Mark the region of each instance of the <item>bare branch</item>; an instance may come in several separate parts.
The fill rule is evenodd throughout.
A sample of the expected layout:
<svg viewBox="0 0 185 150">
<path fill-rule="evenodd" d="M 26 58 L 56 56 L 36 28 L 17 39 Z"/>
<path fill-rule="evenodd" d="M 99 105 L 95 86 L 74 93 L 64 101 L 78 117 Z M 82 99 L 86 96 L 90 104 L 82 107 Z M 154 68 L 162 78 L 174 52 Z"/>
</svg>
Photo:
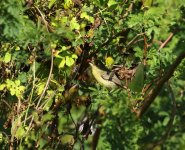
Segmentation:
<svg viewBox="0 0 185 150">
<path fill-rule="evenodd" d="M 158 50 L 159 51 L 164 47 L 165 47 L 167 43 L 171 40 L 174 34 L 172 32 L 167 39 L 166 38 L 165 42 L 162 43 Z"/>
<path fill-rule="evenodd" d="M 126 49 L 128 47 L 135 42 L 138 38 L 139 37 L 146 34 L 145 32 L 138 34 L 126 45 Z M 143 40 L 143 39 L 142 38 L 142 40 Z"/>
<path fill-rule="evenodd" d="M 36 106 L 36 108 L 37 110 L 39 106 L 41 101 L 44 96 L 47 89 L 49 85 L 49 81 L 50 82 L 53 69 L 53 56 L 54 58 L 53 49 L 51 52 L 51 63 L 49 75 L 45 86 L 43 91 L 40 97 Z"/>
</svg>

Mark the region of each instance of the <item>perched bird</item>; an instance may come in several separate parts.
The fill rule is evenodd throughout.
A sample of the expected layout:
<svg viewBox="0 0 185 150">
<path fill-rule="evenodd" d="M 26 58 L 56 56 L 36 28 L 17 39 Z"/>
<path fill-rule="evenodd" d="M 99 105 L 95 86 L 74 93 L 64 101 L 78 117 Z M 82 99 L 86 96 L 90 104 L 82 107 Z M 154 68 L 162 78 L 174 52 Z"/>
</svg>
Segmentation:
<svg viewBox="0 0 185 150">
<path fill-rule="evenodd" d="M 114 72 L 106 71 L 99 68 L 95 65 L 93 63 L 89 63 L 91 67 L 92 71 L 92 73 L 94 77 L 97 81 L 100 84 L 106 87 L 107 88 L 111 89 L 114 88 L 118 88 L 116 87 L 121 86 L 121 82 L 115 74 Z"/>
</svg>

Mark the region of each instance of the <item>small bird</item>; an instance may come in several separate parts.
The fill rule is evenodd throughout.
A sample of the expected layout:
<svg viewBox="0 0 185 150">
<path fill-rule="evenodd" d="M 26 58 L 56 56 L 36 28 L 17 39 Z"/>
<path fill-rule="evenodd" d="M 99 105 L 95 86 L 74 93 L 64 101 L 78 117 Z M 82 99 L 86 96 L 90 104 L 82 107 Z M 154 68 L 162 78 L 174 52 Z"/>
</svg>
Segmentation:
<svg viewBox="0 0 185 150">
<path fill-rule="evenodd" d="M 106 87 L 107 88 L 112 89 L 122 85 L 121 82 L 115 74 L 114 72 L 106 71 L 99 68 L 95 65 L 93 63 L 89 63 L 91 67 L 92 71 L 92 73 L 94 77 L 97 81 L 100 84 Z"/>
</svg>

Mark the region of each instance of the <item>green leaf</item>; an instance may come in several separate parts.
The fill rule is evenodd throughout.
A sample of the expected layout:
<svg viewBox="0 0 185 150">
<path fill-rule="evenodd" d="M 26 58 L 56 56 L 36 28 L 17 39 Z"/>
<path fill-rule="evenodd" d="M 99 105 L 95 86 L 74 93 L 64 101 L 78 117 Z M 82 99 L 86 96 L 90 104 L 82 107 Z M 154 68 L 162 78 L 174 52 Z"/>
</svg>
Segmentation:
<svg viewBox="0 0 185 150">
<path fill-rule="evenodd" d="M 141 92 L 143 88 L 144 84 L 144 66 L 141 62 L 141 64 L 139 64 L 137 68 L 134 76 L 129 85 L 129 87 L 132 91 L 137 92 Z"/>
<path fill-rule="evenodd" d="M 19 139 L 22 138 L 25 134 L 25 128 L 24 130 L 23 126 L 20 126 L 17 130 L 15 136 L 15 137 Z"/>
<path fill-rule="evenodd" d="M 150 8 L 153 2 L 153 0 L 142 0 L 143 2 L 143 7 L 147 7 Z"/>
<path fill-rule="evenodd" d="M 4 60 L 5 63 L 7 63 L 11 61 L 11 55 L 8 51 L 5 55 Z"/>
<path fill-rule="evenodd" d="M 43 147 L 49 142 L 43 138 L 40 138 L 39 141 L 39 149 L 43 149 Z"/>
<path fill-rule="evenodd" d="M 66 62 L 67 61 L 63 58 L 60 63 L 59 62 L 58 68 L 63 68 Z"/>
<path fill-rule="evenodd" d="M 6 86 L 6 84 L 0 84 L 0 91 L 4 90 L 4 89 Z"/>
<path fill-rule="evenodd" d="M 73 1 L 71 0 L 64 0 L 64 8 L 66 9 L 70 9 L 68 8 L 72 7 L 73 3 Z"/>
<path fill-rule="evenodd" d="M 51 8 L 54 4 L 56 1 L 57 0 L 50 0 L 48 7 L 50 10 Z"/>
<path fill-rule="evenodd" d="M 18 47 L 17 45 L 15 48 L 16 51 L 19 51 L 20 49 L 19 45 Z"/>
<path fill-rule="evenodd" d="M 165 126 L 168 124 L 168 123 L 170 119 L 169 117 L 165 117 L 162 123 L 164 127 Z"/>
<path fill-rule="evenodd" d="M 84 18 L 85 19 L 91 23 L 93 24 L 94 22 L 94 18 L 91 16 L 86 13 L 88 12 L 82 12 L 80 16 L 80 18 Z"/>
<path fill-rule="evenodd" d="M 71 56 L 73 59 L 77 59 L 79 57 L 75 54 L 71 54 L 73 55 Z"/>
<path fill-rule="evenodd" d="M 67 119 L 65 115 L 61 112 L 59 112 L 58 115 L 58 127 L 57 128 L 60 135 L 63 131 L 68 120 Z"/>
<path fill-rule="evenodd" d="M 61 18 L 60 21 L 62 24 L 66 25 L 68 21 L 68 17 L 65 16 Z"/>
<path fill-rule="evenodd" d="M 32 72 L 37 72 L 39 69 L 41 65 L 42 64 L 36 62 L 32 64 L 31 67 Z"/>
<path fill-rule="evenodd" d="M 88 12 L 82 12 L 80 16 L 80 18 L 86 18 L 86 19 L 90 16 L 86 13 Z"/>
<path fill-rule="evenodd" d="M 80 25 L 78 23 L 76 19 L 76 17 L 73 17 L 71 21 L 70 22 L 70 29 L 72 30 L 76 29 L 74 30 L 79 30 L 80 29 Z"/>
<path fill-rule="evenodd" d="M 43 82 L 41 83 L 37 86 L 37 94 L 40 95 L 44 89 L 45 85 L 45 83 Z"/>
<path fill-rule="evenodd" d="M 53 99 L 48 99 L 47 103 L 44 105 L 43 110 L 49 111 L 51 106 L 52 106 L 53 102 Z"/>
<path fill-rule="evenodd" d="M 73 143 L 74 139 L 75 138 L 71 135 L 63 135 L 61 138 L 62 145 L 63 144 L 68 144 Z"/>
<path fill-rule="evenodd" d="M 22 83 L 26 83 L 27 81 L 27 73 L 23 72 L 19 74 L 18 77 L 18 78 L 21 82 Z"/>
<path fill-rule="evenodd" d="M 42 123 L 44 123 L 54 118 L 54 116 L 51 111 L 47 113 L 42 116 Z"/>
<path fill-rule="evenodd" d="M 66 56 L 66 65 L 70 67 L 71 66 L 74 64 L 74 59 L 68 56 Z"/>
<path fill-rule="evenodd" d="M 108 5 L 109 8 L 111 6 L 116 4 L 118 3 L 114 0 L 109 0 L 107 5 Z"/>
<path fill-rule="evenodd" d="M 8 79 L 6 80 L 7 88 L 11 88 L 14 84 L 14 82 L 12 80 Z"/>
</svg>

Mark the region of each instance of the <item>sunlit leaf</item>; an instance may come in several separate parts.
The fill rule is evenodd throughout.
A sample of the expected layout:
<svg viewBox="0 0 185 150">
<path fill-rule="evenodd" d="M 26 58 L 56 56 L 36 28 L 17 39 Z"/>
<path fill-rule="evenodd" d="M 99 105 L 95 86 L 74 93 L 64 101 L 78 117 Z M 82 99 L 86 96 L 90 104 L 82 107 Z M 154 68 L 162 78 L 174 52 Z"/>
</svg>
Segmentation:
<svg viewBox="0 0 185 150">
<path fill-rule="evenodd" d="M 81 18 L 85 18 L 87 20 L 92 23 L 94 23 L 94 18 L 91 16 L 87 14 L 89 13 L 85 12 L 82 12 L 80 16 Z"/>
<path fill-rule="evenodd" d="M 108 5 L 109 8 L 111 6 L 117 4 L 116 0 L 109 0 L 107 5 Z"/>
<path fill-rule="evenodd" d="M 15 80 L 15 83 L 18 87 L 20 84 L 20 80 Z"/>
<path fill-rule="evenodd" d="M 45 85 L 45 83 L 43 82 L 41 83 L 37 86 L 37 94 L 39 95 L 43 92 Z"/>
<path fill-rule="evenodd" d="M 4 89 L 6 86 L 6 84 L 0 84 L 0 91 Z"/>
<path fill-rule="evenodd" d="M 50 10 L 51 8 L 54 4 L 56 1 L 57 0 L 50 0 L 48 7 Z"/>
<path fill-rule="evenodd" d="M 114 59 L 112 57 L 108 57 L 105 59 L 105 63 L 107 67 L 107 68 L 111 68 L 114 64 Z"/>
<path fill-rule="evenodd" d="M 63 58 L 58 66 L 58 68 L 63 68 L 66 62 L 67 61 Z"/>
<path fill-rule="evenodd" d="M 153 2 L 153 0 L 142 0 L 143 2 L 143 7 L 149 7 L 147 8 L 151 7 L 151 6 Z"/>
<path fill-rule="evenodd" d="M 70 22 L 70 26 L 71 30 L 75 30 L 73 29 L 78 30 L 80 29 L 80 26 L 77 21 L 75 17 L 74 16 Z"/>
<path fill-rule="evenodd" d="M 68 9 L 73 6 L 73 1 L 71 0 L 64 0 L 64 8 L 67 9 Z"/>
<path fill-rule="evenodd" d="M 66 65 L 70 67 L 71 66 L 74 64 L 74 59 L 68 56 L 66 58 Z"/>
<path fill-rule="evenodd" d="M 7 63 L 11 61 L 11 55 L 8 51 L 5 55 L 4 60 L 5 63 Z"/>
<path fill-rule="evenodd" d="M 3 139 L 3 135 L 0 131 L 0 143 L 2 143 Z"/>
<path fill-rule="evenodd" d="M 54 99 L 52 99 L 48 100 L 48 101 L 44 107 L 43 110 L 48 111 L 49 111 L 51 106 L 52 106 L 53 100 Z"/>
</svg>

